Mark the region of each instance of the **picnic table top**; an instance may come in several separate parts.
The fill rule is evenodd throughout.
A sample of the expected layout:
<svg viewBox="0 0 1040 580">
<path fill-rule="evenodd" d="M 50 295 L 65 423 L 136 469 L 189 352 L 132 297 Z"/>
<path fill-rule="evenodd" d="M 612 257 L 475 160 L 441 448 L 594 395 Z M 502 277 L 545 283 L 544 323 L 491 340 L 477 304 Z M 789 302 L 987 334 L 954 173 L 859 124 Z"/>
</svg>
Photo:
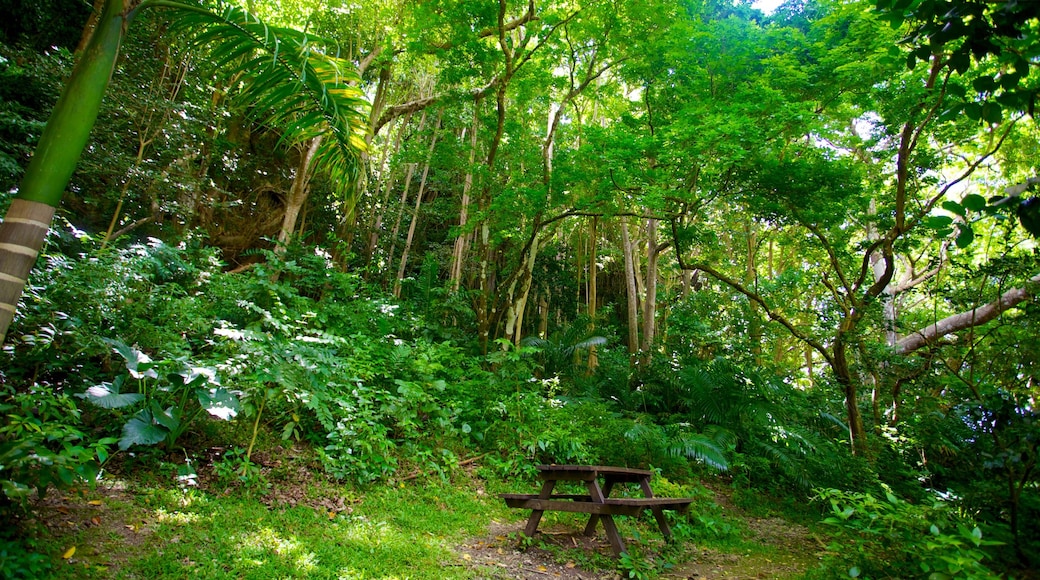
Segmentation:
<svg viewBox="0 0 1040 580">
<path fill-rule="evenodd" d="M 616 481 L 628 481 L 632 482 L 647 481 L 653 474 L 651 470 L 646 470 L 622 467 L 593 465 L 563 465 L 549 464 L 547 465 L 538 465 L 537 469 L 541 472 L 541 479 L 578 479 L 583 480 L 592 479 L 599 476 Z"/>
</svg>

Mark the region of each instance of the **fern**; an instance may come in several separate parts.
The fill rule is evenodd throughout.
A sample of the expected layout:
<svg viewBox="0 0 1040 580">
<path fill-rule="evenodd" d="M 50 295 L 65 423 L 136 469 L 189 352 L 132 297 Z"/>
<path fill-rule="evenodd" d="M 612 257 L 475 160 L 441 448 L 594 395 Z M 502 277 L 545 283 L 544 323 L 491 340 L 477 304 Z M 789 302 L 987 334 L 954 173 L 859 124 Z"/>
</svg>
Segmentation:
<svg viewBox="0 0 1040 580">
<path fill-rule="evenodd" d="M 725 447 L 717 440 L 704 433 L 687 433 L 672 441 L 668 449 L 669 454 L 673 456 L 681 456 L 698 461 L 718 471 L 728 471 L 729 463 L 725 455 Z"/>
</svg>

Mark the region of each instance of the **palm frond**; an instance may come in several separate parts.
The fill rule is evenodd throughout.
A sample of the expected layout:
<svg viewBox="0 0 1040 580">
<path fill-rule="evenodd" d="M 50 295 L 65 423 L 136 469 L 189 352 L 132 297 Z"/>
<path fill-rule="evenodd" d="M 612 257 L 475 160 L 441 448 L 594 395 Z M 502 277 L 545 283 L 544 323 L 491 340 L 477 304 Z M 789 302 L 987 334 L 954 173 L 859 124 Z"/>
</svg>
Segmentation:
<svg viewBox="0 0 1040 580">
<path fill-rule="evenodd" d="M 333 136 L 315 159 L 316 168 L 327 172 L 341 192 L 347 191 L 360 178 L 368 105 L 359 87 L 360 79 L 353 63 L 338 57 L 335 44 L 293 29 L 270 26 L 238 7 L 225 5 L 213 10 L 190 0 L 150 0 L 139 7 L 163 8 L 172 32 L 183 36 L 191 47 L 206 50 L 208 64 L 234 91 L 234 98 L 247 107 L 258 121 L 277 128 L 282 134 L 282 140 L 294 144 L 322 135 Z"/>
</svg>

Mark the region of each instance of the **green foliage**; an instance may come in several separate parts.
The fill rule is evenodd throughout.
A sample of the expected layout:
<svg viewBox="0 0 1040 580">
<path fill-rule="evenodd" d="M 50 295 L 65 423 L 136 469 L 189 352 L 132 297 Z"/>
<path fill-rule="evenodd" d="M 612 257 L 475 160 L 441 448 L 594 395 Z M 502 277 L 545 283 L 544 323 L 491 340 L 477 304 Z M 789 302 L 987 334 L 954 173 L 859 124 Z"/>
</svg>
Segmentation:
<svg viewBox="0 0 1040 580">
<path fill-rule="evenodd" d="M 981 562 L 988 557 L 986 548 L 998 543 L 982 539 L 982 530 L 936 497 L 931 504 L 912 504 L 887 491 L 882 499 L 869 493 L 849 492 L 829 489 L 817 491 L 817 500 L 829 504 L 831 514 L 822 521 L 838 530 L 835 540 L 828 548 L 829 552 L 822 568 L 830 574 L 863 578 L 924 575 L 936 579 L 990 579 L 999 577 Z"/>
<path fill-rule="evenodd" d="M 6 384 L 0 396 L 0 413 L 5 418 L 0 430 L 0 485 L 6 500 L 24 503 L 33 491 L 42 497 L 50 486 L 64 488 L 82 484 L 93 486 L 103 463 L 109 458 L 108 447 L 117 441 L 111 437 L 92 442 L 84 432 L 79 411 L 72 397 L 38 384 L 23 392 L 14 392 Z"/>
<path fill-rule="evenodd" d="M 213 462 L 212 467 L 219 481 L 226 485 L 238 485 L 248 490 L 265 491 L 271 484 L 262 472 L 260 467 L 250 461 L 246 451 L 238 446 L 225 451 L 221 458 Z"/>
<path fill-rule="evenodd" d="M 268 263 L 237 279 L 219 309 L 228 316 L 216 331 L 216 351 L 226 362 L 222 371 L 245 393 L 244 413 L 259 422 L 261 413 L 277 418 L 276 426 L 284 438 L 307 438 L 318 447 L 323 465 L 332 476 L 366 483 L 393 477 L 400 467 L 399 455 L 406 456 L 412 467 L 438 472 L 455 461 L 450 445 L 461 429 L 447 395 L 446 369 L 456 351 L 448 345 L 398 338 L 410 332 L 411 320 L 391 305 L 357 296 L 359 281 L 355 276 L 329 270 L 327 259 L 312 251 L 291 248 L 285 255 L 267 254 Z"/>
<path fill-rule="evenodd" d="M 144 353 L 116 340 L 107 340 L 114 352 L 123 358 L 127 373 L 118 377 L 112 382 L 93 386 L 84 393 L 83 398 L 102 408 L 113 409 L 136 406 L 138 410 L 123 425 L 119 446 L 123 451 L 134 445 L 151 445 L 163 443 L 167 449 L 173 449 L 179 436 L 186 432 L 195 418 L 204 411 L 214 417 L 224 420 L 231 420 L 238 414 L 240 407 L 238 398 L 219 383 L 214 369 L 194 366 L 183 359 L 166 359 L 154 361 Z M 136 392 L 122 392 L 129 387 L 130 381 L 136 381 Z"/>
<path fill-rule="evenodd" d="M 0 538 L 0 576 L 12 580 L 33 580 L 49 576 L 52 570 L 52 560 L 45 555 L 33 550 L 27 538 L 19 538 L 7 539 L 6 534 L 17 530 L 12 528 L 7 528 Z"/>
<path fill-rule="evenodd" d="M 60 87 L 56 80 L 68 72 L 72 58 L 68 51 L 56 50 L 48 54 L 41 54 L 0 44 L 0 192 L 8 192 L 15 188 L 32 153 L 32 147 L 42 132 L 49 108 L 57 98 Z"/>
</svg>

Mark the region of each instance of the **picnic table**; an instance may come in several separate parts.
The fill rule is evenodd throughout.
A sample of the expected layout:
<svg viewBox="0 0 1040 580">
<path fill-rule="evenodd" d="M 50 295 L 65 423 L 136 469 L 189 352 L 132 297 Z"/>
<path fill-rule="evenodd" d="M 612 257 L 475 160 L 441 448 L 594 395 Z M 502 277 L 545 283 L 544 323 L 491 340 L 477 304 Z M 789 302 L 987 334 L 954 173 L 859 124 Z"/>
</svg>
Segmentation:
<svg viewBox="0 0 1040 580">
<path fill-rule="evenodd" d="M 615 515 L 637 516 L 649 509 L 653 514 L 662 533 L 667 540 L 671 540 L 671 530 L 663 512 L 667 510 L 686 512 L 693 498 L 660 498 L 654 496 L 650 484 L 652 472 L 647 470 L 606 466 L 574 465 L 538 465 L 539 479 L 543 482 L 539 494 L 500 494 L 509 508 L 532 510 L 524 532 L 527 536 L 534 537 L 544 511 L 576 512 L 589 514 L 589 519 L 584 531 L 585 536 L 592 536 L 601 521 L 615 556 L 627 551 L 613 519 Z M 632 498 L 609 497 L 615 485 L 621 483 L 637 483 L 644 497 Z M 553 494 L 557 482 L 584 482 L 588 494 Z"/>
</svg>

